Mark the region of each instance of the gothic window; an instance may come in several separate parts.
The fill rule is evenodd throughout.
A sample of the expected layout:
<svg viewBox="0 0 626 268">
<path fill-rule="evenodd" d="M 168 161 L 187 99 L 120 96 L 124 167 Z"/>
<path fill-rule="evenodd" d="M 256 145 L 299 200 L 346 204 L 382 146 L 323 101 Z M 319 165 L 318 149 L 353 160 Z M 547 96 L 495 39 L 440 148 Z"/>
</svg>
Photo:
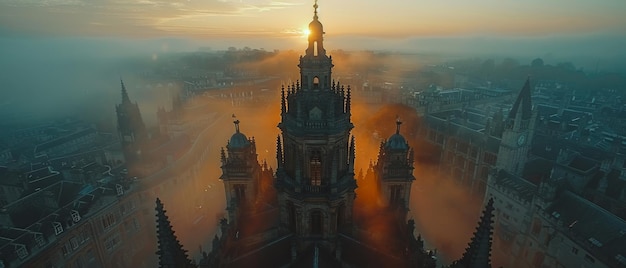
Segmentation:
<svg viewBox="0 0 626 268">
<path fill-rule="evenodd" d="M 319 211 L 315 211 L 311 213 L 311 234 L 314 235 L 322 235 L 322 213 Z"/>
<path fill-rule="evenodd" d="M 314 186 L 320 186 L 322 181 L 321 180 L 321 159 L 319 151 L 314 151 L 312 154 L 310 162 L 310 184 Z"/>
<path fill-rule="evenodd" d="M 390 187 L 390 205 L 397 206 L 398 206 L 402 205 L 403 199 L 403 190 L 401 185 L 393 185 L 391 186 Z"/>
<path fill-rule="evenodd" d="M 235 186 L 234 184 L 235 196 L 238 201 L 244 201 L 246 197 L 245 194 L 245 185 L 241 184 L 236 184 Z"/>
<path fill-rule="evenodd" d="M 313 79 L 313 88 L 315 88 L 315 89 L 319 88 L 319 77 L 315 76 Z"/>
<path fill-rule="evenodd" d="M 313 49 L 314 56 L 318 56 L 318 46 L 317 41 L 314 41 L 313 46 L 314 44 Z"/>
</svg>

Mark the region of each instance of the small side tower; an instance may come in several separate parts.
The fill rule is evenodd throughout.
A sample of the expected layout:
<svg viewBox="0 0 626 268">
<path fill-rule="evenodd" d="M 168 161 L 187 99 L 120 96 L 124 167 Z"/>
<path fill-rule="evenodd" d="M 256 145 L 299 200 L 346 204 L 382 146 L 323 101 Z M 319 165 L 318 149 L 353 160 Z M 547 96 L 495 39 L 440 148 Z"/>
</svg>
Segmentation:
<svg viewBox="0 0 626 268">
<path fill-rule="evenodd" d="M 257 160 L 256 145 L 254 138 L 248 139 L 244 134 L 240 132 L 239 124 L 239 120 L 234 120 L 235 132 L 231 137 L 226 147 L 226 152 L 221 148 L 221 164 L 222 174 L 220 178 L 223 181 L 227 203 L 228 216 L 230 222 L 236 222 L 238 210 L 254 204 L 258 191 L 259 181 L 261 177 L 261 167 Z"/>
<path fill-rule="evenodd" d="M 118 131 L 123 144 L 126 145 L 143 141 L 146 137 L 147 132 L 137 103 L 131 102 L 123 81 L 120 79 L 122 91 L 122 102 L 116 106 L 116 110 L 118 126 Z"/>
<path fill-rule="evenodd" d="M 413 175 L 414 165 L 414 154 L 413 150 L 408 144 L 406 140 L 400 133 L 400 129 L 402 122 L 398 119 L 396 122 L 396 133 L 381 144 L 377 162 L 374 168 L 378 178 L 378 185 L 385 202 L 391 207 L 400 210 L 401 214 L 401 221 L 404 222 L 409 209 L 409 205 L 411 188 L 412 182 L 416 179 Z"/>
</svg>

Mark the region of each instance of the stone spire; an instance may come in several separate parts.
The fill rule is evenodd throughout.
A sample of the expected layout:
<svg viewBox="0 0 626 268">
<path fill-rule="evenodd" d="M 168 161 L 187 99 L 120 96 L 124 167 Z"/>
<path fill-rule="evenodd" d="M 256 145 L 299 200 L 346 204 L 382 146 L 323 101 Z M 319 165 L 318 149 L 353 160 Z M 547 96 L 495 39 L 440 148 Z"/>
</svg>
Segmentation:
<svg viewBox="0 0 626 268">
<path fill-rule="evenodd" d="M 491 267 L 491 251 L 493 228 L 493 213 L 494 209 L 493 202 L 493 198 L 490 198 L 484 210 L 477 228 L 465 252 L 460 260 L 454 262 L 451 267 Z"/>
<path fill-rule="evenodd" d="M 131 102 L 126 89 L 124 83 L 122 79 L 120 78 L 121 87 L 122 99 L 122 103 L 129 103 Z"/>
<path fill-rule="evenodd" d="M 196 267 L 188 257 L 187 251 L 183 249 L 173 230 L 170 222 L 161 202 L 157 197 L 156 202 L 157 231 L 158 247 L 157 255 L 159 255 L 159 267 L 164 268 L 187 268 Z"/>
<path fill-rule="evenodd" d="M 509 113 L 507 120 L 509 123 L 509 128 L 513 128 L 518 129 L 520 124 L 523 122 L 527 122 L 531 119 L 532 115 L 531 90 L 529 78 L 528 77 Z"/>
</svg>

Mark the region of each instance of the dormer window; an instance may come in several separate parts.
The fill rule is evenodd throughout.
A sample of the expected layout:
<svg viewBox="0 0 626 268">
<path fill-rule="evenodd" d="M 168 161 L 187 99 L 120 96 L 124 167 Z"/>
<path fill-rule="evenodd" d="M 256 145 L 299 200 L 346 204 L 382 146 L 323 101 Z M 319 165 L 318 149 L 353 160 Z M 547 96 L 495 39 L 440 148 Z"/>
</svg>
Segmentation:
<svg viewBox="0 0 626 268">
<path fill-rule="evenodd" d="M 75 222 L 75 223 L 81 220 L 81 218 L 79 212 L 75 210 L 71 210 L 71 214 L 70 212 L 73 222 Z"/>
<path fill-rule="evenodd" d="M 43 247 L 45 245 L 45 241 L 42 234 L 35 234 L 35 236 L 34 236 L 36 244 L 40 247 Z"/>
<path fill-rule="evenodd" d="M 116 191 L 118 196 L 122 196 L 124 194 L 124 190 L 122 185 L 118 184 L 116 184 Z"/>
<path fill-rule="evenodd" d="M 20 259 L 24 259 L 28 256 L 28 252 L 25 246 L 20 244 L 16 246 L 16 253 Z"/>
<path fill-rule="evenodd" d="M 54 232 L 55 230 L 55 235 L 58 235 L 62 233 L 63 232 L 63 228 L 61 223 L 59 222 L 53 222 Z"/>
</svg>

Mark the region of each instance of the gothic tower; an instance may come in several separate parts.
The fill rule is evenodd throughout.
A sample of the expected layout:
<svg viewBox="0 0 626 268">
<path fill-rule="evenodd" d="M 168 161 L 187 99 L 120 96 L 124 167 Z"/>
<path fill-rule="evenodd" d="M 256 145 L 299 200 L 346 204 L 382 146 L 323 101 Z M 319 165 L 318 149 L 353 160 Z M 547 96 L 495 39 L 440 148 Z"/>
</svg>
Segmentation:
<svg viewBox="0 0 626 268">
<path fill-rule="evenodd" d="M 225 193 L 227 204 L 227 209 L 230 222 L 235 222 L 240 209 L 253 204 L 256 199 L 261 172 L 261 167 L 257 161 L 256 144 L 254 138 L 249 139 L 239 130 L 239 120 L 234 120 L 235 132 L 231 137 L 226 147 L 227 153 L 221 148 L 221 164 L 222 174 L 220 178 L 224 184 Z"/>
<path fill-rule="evenodd" d="M 354 165 L 355 151 L 354 138 L 350 139 L 350 132 L 353 126 L 350 120 L 350 88 L 331 82 L 332 57 L 327 56 L 323 44 L 323 27 L 318 18 L 316 2 L 313 20 L 309 25 L 310 34 L 305 55 L 300 57 L 299 67 L 302 81 L 282 89 L 281 104 L 281 121 L 278 126 L 282 133 L 277 138 L 277 167 L 275 187 L 277 191 L 281 217 L 281 228 L 294 233 L 297 239 L 310 241 L 314 240 L 335 243 L 340 228 L 352 225 L 352 208 L 355 195 L 356 182 L 354 178 Z"/>
<path fill-rule="evenodd" d="M 524 165 L 527 161 L 527 157 L 531 142 L 533 133 L 536 116 L 536 111 L 532 111 L 531 96 L 531 91 L 529 79 L 527 79 L 506 119 L 503 133 L 497 159 L 496 168 L 503 169 L 514 175 L 521 176 Z"/>
<path fill-rule="evenodd" d="M 398 209 L 402 212 L 400 221 L 404 222 L 407 213 L 409 208 L 411 185 L 415 178 L 413 174 L 414 153 L 412 148 L 410 148 L 404 137 L 400 133 L 401 120 L 396 120 L 397 129 L 395 134 L 381 144 L 377 162 L 375 168 L 380 191 L 386 202 L 390 206 Z"/>
<path fill-rule="evenodd" d="M 147 132 L 137 103 L 131 102 L 122 79 L 121 81 L 122 95 L 122 104 L 116 105 L 117 123 L 117 129 L 127 161 L 132 161 L 139 157 L 140 153 L 141 144 L 147 141 Z"/>
</svg>

